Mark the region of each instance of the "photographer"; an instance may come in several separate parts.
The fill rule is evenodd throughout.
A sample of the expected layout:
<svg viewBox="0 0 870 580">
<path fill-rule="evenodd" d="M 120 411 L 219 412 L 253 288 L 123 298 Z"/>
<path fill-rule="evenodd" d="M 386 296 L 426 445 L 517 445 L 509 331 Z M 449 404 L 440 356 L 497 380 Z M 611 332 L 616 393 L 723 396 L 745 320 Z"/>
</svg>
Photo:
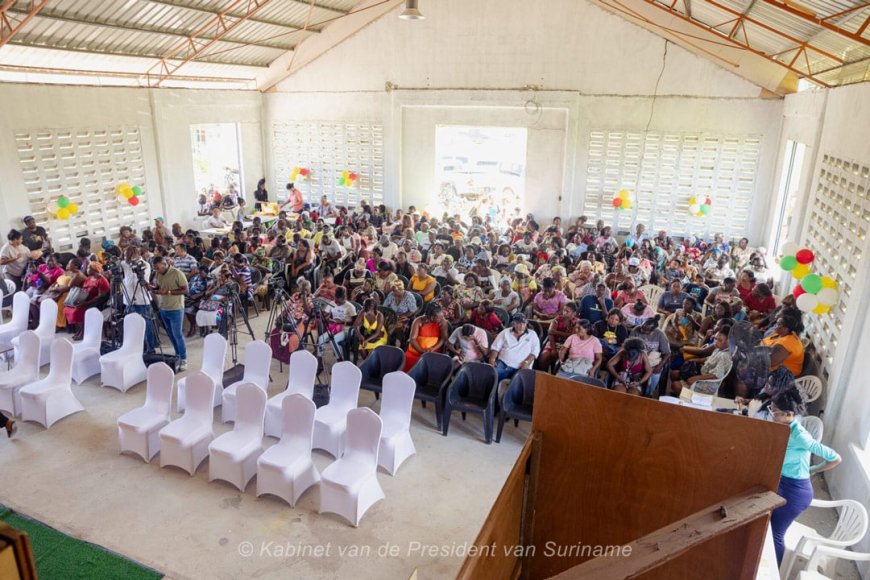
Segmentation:
<svg viewBox="0 0 870 580">
<path fill-rule="evenodd" d="M 145 351 L 150 352 L 156 348 L 158 341 L 155 330 L 156 321 L 152 320 L 151 311 L 151 298 L 149 290 L 149 282 L 152 271 L 148 262 L 142 259 L 139 247 L 131 245 L 126 248 L 125 258 L 120 264 L 123 274 L 123 298 L 127 314 L 136 313 L 140 315 L 146 320 Z"/>
<path fill-rule="evenodd" d="M 157 256 L 154 260 L 154 267 L 157 273 L 155 280 L 156 284 L 151 286 L 152 291 L 159 296 L 160 307 L 159 313 L 176 353 L 180 360 L 180 370 L 186 370 L 187 365 L 186 346 L 182 330 L 184 314 L 184 298 L 188 293 L 188 281 L 183 273 L 170 265 L 164 258 Z"/>
</svg>

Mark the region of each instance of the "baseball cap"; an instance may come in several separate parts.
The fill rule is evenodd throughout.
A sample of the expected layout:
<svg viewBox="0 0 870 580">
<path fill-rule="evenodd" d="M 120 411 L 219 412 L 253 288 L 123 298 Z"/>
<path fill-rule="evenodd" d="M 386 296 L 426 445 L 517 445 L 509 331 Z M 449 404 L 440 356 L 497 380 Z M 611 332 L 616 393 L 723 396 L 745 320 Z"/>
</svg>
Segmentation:
<svg viewBox="0 0 870 580">
<path fill-rule="evenodd" d="M 511 322 L 526 323 L 527 321 L 525 314 L 519 313 L 515 313 L 511 318 Z"/>
<path fill-rule="evenodd" d="M 640 259 L 636 257 L 632 257 L 631 259 L 630 257 L 628 264 L 635 267 L 639 266 L 640 262 Z"/>
</svg>

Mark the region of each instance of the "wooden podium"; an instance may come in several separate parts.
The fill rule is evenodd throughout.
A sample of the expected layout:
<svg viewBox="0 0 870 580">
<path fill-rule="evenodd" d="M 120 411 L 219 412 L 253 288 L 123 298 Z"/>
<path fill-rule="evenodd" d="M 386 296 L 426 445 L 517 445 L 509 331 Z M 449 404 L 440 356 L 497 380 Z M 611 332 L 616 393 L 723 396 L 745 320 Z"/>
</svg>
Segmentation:
<svg viewBox="0 0 870 580">
<path fill-rule="evenodd" d="M 593 387 L 537 372 L 532 432 L 475 542 L 480 549 L 465 561 L 458 578 L 479 579 L 506 578 L 558 578 L 695 580 L 749 580 L 755 577 L 771 510 L 784 503 L 776 491 L 789 432 L 786 426 L 743 417 L 683 407 Z"/>
</svg>

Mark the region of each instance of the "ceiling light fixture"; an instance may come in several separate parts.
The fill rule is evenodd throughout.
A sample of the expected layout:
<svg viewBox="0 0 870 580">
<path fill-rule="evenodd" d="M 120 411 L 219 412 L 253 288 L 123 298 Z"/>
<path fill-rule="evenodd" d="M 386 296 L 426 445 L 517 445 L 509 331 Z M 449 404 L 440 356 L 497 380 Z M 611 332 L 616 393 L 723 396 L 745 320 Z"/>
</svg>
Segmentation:
<svg viewBox="0 0 870 580">
<path fill-rule="evenodd" d="M 421 20 L 425 19 L 425 17 L 418 8 L 418 0 L 406 0 L 405 4 L 405 8 L 403 12 L 399 15 L 399 18 L 405 20 Z"/>
</svg>

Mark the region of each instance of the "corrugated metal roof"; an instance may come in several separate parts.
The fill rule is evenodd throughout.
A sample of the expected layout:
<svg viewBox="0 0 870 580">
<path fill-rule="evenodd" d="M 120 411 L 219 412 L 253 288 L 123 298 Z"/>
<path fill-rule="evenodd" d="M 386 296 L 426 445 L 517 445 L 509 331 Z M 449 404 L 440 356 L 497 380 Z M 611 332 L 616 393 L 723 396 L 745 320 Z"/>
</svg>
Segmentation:
<svg viewBox="0 0 870 580">
<path fill-rule="evenodd" d="M 252 67 L 265 67 L 294 47 L 304 36 L 322 31 L 331 22 L 342 17 L 360 4 L 360 0 L 316 0 L 312 8 L 311 0 L 271 0 L 246 19 L 238 22 L 250 6 L 256 6 L 254 0 L 237 1 L 233 7 L 233 0 L 50 0 L 0 51 L 0 63 L 11 70 L 44 69 L 53 71 L 66 68 L 99 72 L 143 74 L 172 52 L 176 62 L 192 53 L 189 37 L 196 34 L 198 51 L 193 60 L 180 69 L 179 76 L 207 76 L 212 73 L 233 76 L 226 68 L 243 67 L 245 78 L 253 78 Z M 19 0 L 9 9 L 8 16 L 14 22 L 24 19 L 31 3 Z M 216 17 L 232 5 L 224 18 L 224 24 L 233 28 L 228 32 L 222 29 Z M 199 71 L 198 63 L 214 65 L 220 68 Z M 37 57 L 26 48 L 40 49 Z M 90 54 L 100 58 L 89 59 Z"/>
</svg>

